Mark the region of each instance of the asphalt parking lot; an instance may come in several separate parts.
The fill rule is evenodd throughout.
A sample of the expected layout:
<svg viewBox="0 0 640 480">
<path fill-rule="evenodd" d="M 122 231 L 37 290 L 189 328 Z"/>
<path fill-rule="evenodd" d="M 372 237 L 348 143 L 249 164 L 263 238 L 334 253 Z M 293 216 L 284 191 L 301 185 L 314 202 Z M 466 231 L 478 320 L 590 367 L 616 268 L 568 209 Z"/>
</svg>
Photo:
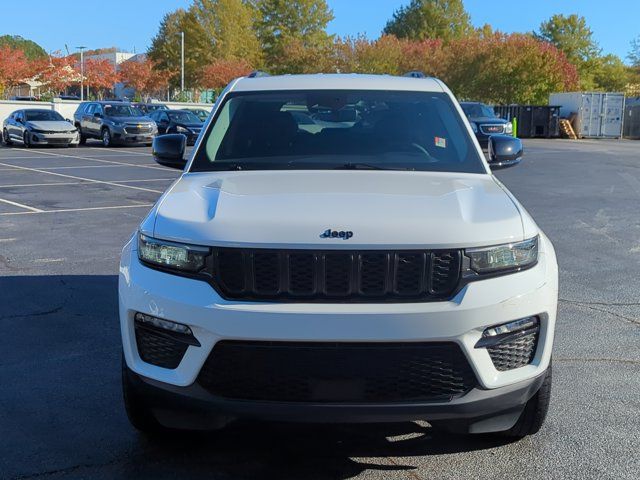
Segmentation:
<svg viewBox="0 0 640 480">
<path fill-rule="evenodd" d="M 489 438 L 433 436 L 427 424 L 410 423 L 366 426 L 335 426 L 237 425 L 217 434 L 183 436 L 152 443 L 129 426 L 122 406 L 120 386 L 120 343 L 117 313 L 117 264 L 120 248 L 163 190 L 179 173 L 154 164 L 148 148 L 103 148 L 96 143 L 75 149 L 46 149 L 0 148 L 0 433 L 0 479 L 224 478 L 333 479 L 362 478 L 451 479 L 485 478 L 498 479 L 637 478 L 640 462 L 640 206 L 640 141 L 525 141 L 526 159 L 520 166 L 499 172 L 498 177 L 514 192 L 555 244 L 561 271 L 559 312 L 554 358 L 554 392 L 549 418 L 540 434 L 512 444 Z"/>
</svg>

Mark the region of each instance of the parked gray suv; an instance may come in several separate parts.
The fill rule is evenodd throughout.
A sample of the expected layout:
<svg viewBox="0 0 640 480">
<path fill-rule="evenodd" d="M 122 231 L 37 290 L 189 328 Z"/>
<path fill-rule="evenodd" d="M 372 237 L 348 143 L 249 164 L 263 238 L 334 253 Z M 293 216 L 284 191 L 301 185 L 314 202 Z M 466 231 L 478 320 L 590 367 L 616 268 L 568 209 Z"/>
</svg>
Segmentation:
<svg viewBox="0 0 640 480">
<path fill-rule="evenodd" d="M 150 146 L 157 132 L 157 127 L 155 122 L 129 103 L 120 102 L 96 101 L 94 102 L 82 102 L 74 114 L 74 123 L 80 134 L 80 144 L 85 143 L 87 138 L 93 138 L 100 139 L 105 147 L 115 144 L 144 144 Z"/>
</svg>

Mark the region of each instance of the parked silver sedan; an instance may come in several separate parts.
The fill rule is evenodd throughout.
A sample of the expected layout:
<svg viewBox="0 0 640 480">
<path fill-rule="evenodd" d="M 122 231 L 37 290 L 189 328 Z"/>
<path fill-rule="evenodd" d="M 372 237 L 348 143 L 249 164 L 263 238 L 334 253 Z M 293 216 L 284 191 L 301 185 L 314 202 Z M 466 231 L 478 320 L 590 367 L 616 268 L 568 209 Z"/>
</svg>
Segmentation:
<svg viewBox="0 0 640 480">
<path fill-rule="evenodd" d="M 2 138 L 5 145 L 11 145 L 15 142 L 22 144 L 27 148 L 42 145 L 79 146 L 79 135 L 75 126 L 64 118 L 56 111 L 44 109 L 24 109 L 15 111 L 3 121 Z"/>
</svg>

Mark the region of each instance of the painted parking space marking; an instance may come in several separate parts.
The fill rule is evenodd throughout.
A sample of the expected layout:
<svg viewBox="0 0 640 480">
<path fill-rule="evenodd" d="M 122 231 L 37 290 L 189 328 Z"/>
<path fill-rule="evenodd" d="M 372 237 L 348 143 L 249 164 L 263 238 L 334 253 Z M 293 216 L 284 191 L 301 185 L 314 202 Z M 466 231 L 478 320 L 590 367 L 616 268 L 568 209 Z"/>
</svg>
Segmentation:
<svg viewBox="0 0 640 480">
<path fill-rule="evenodd" d="M 0 189 L 5 188 L 37 187 L 61 186 L 83 185 L 93 183 L 89 181 L 79 181 L 77 182 L 64 182 L 42 183 L 16 184 L 4 185 L 0 185 Z M 112 183 L 125 184 L 131 183 L 154 182 L 162 182 L 171 181 L 174 179 L 168 178 L 161 178 L 157 179 L 152 179 L 130 180 L 113 180 Z"/>
<path fill-rule="evenodd" d="M 58 157 L 62 157 L 85 160 L 103 163 L 115 164 L 116 165 L 130 166 L 139 168 L 143 168 L 166 171 L 167 169 L 165 167 L 157 166 L 154 164 L 135 164 L 123 162 L 119 162 L 111 160 L 107 160 L 84 156 L 74 155 L 68 155 L 58 154 L 37 150 L 37 152 L 44 155 L 48 155 Z"/>
<path fill-rule="evenodd" d="M 91 179 L 82 177 L 54 172 L 33 168 L 28 167 L 16 166 L 0 163 L 0 166 L 6 166 L 4 167 L 12 166 L 18 169 L 51 175 L 78 180 L 86 181 L 86 182 L 103 184 L 143 191 L 161 194 L 164 191 L 140 187 L 135 187 L 137 186 L 119 184 L 115 182 Z"/>
<path fill-rule="evenodd" d="M 113 152 L 124 152 L 131 155 L 153 156 L 152 154 L 143 152 L 135 152 L 127 150 L 122 150 L 113 148 L 105 147 L 86 147 L 92 150 L 108 151 Z"/>
<path fill-rule="evenodd" d="M 57 213 L 80 212 L 88 211 L 111 210 L 121 209 L 142 208 L 140 207 L 149 208 L 154 205 L 151 203 L 146 203 L 144 204 L 127 205 L 109 206 L 91 207 L 77 208 L 65 209 L 45 210 L 22 212 L 16 212 L 0 213 L 0 216 L 15 216 L 22 215 L 45 214 Z"/>
<path fill-rule="evenodd" d="M 29 210 L 30 211 L 29 213 L 40 213 L 44 212 L 43 210 L 33 207 L 16 202 L 0 198 L 0 202 L 10 205 Z M 22 213 L 26 213 L 28 212 L 19 212 Z M 5 215 L 7 214 L 3 214 L 1 215 Z"/>
</svg>

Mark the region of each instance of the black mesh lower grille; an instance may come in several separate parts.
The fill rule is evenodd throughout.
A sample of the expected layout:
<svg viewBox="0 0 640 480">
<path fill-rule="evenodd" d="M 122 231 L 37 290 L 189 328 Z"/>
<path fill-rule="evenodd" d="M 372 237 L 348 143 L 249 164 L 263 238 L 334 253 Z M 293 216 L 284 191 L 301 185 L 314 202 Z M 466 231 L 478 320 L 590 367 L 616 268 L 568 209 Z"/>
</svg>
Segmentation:
<svg viewBox="0 0 640 480">
<path fill-rule="evenodd" d="M 449 297 L 456 289 L 460 281 L 461 263 L 461 250 L 413 251 L 329 251 L 215 248 L 213 257 L 214 269 L 212 279 L 215 287 L 225 298 L 241 300 L 316 301 L 360 301 L 364 302 L 441 300 Z"/>
<path fill-rule="evenodd" d="M 186 343 L 171 338 L 166 334 L 153 328 L 142 326 L 136 323 L 135 328 L 136 342 L 140 358 L 145 362 L 161 367 L 171 369 L 177 368 L 185 353 L 188 347 Z"/>
<path fill-rule="evenodd" d="M 539 329 L 537 328 L 531 330 L 520 336 L 510 341 L 506 342 L 487 348 L 489 354 L 496 369 L 500 371 L 505 371 L 521 367 L 531 363 L 535 354 L 538 339 Z"/>
<path fill-rule="evenodd" d="M 197 382 L 214 395 L 227 398 L 259 401 L 361 403 L 446 401 L 464 394 L 476 385 L 476 379 L 461 348 L 453 343 L 402 343 L 386 344 L 267 342 L 222 341 L 217 343 L 201 371 Z"/>
</svg>

